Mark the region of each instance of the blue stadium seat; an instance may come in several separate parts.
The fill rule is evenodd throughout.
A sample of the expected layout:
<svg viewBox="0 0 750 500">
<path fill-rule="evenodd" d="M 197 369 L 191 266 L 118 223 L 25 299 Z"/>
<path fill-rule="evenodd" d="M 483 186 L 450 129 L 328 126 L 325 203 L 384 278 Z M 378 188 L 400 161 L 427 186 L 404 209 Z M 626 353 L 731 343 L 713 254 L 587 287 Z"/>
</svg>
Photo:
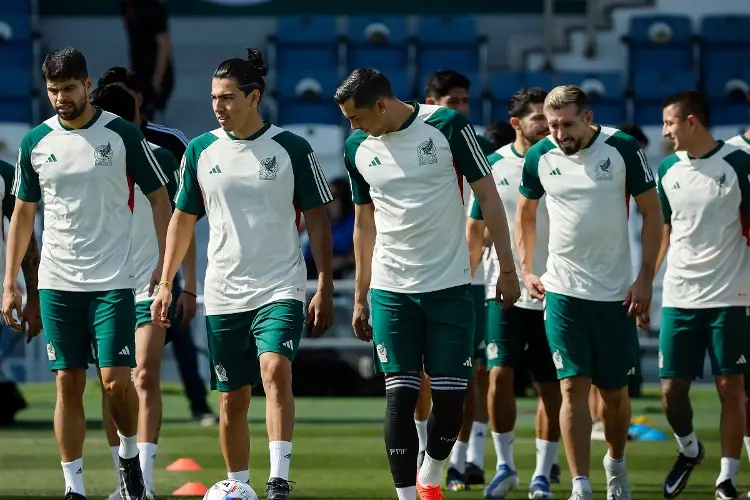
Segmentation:
<svg viewBox="0 0 750 500">
<path fill-rule="evenodd" d="M 409 72 L 405 69 L 401 69 L 399 70 L 389 70 L 385 73 L 391 84 L 392 91 L 395 96 L 401 99 L 411 99 L 414 97 Z"/>
<path fill-rule="evenodd" d="M 407 64 L 408 47 L 407 42 L 407 26 L 405 17 L 387 16 L 351 16 L 349 20 L 347 39 L 347 56 L 348 68 L 353 69 L 359 67 L 376 67 L 391 74 L 388 70 L 405 68 Z M 381 40 L 375 37 L 371 38 L 367 30 L 379 24 L 384 25 L 388 31 L 387 36 Z"/>
<path fill-rule="evenodd" d="M 8 98 L 0 97 L 0 123 L 31 123 L 31 108 L 29 99 Z"/>
<path fill-rule="evenodd" d="M 0 15 L 0 43 L 3 43 L 3 40 L 8 39 L 17 42 L 29 42 L 31 39 L 31 27 L 28 15 L 17 14 L 13 15 L 8 13 L 2 12 Z"/>
<path fill-rule="evenodd" d="M 499 73 L 494 73 L 489 75 L 489 91 L 491 98 L 492 121 L 503 120 L 508 120 L 507 110 L 510 97 L 519 89 L 527 86 L 524 73 L 520 72 L 503 72 Z"/>
<path fill-rule="evenodd" d="M 723 68 L 712 71 L 706 74 L 703 79 L 703 86 L 705 91 L 709 98 L 714 99 L 727 97 L 729 91 L 734 87 L 742 88 L 743 84 L 750 87 L 750 65 L 743 68 Z"/>
<path fill-rule="evenodd" d="M 709 101 L 711 112 L 711 126 L 718 126 L 733 125 L 740 123 L 748 123 L 750 120 L 750 111 L 746 100 L 717 99 Z"/>
<path fill-rule="evenodd" d="M 594 120 L 598 123 L 615 126 L 624 121 L 626 113 L 624 96 L 625 88 L 622 74 L 618 72 L 561 72 L 554 75 L 554 86 L 571 84 L 579 86 L 587 93 L 594 116 Z"/>
<path fill-rule="evenodd" d="M 525 87 L 541 88 L 546 91 L 551 90 L 555 85 L 553 76 L 550 72 L 534 71 L 530 71 L 525 74 Z"/>
<path fill-rule="evenodd" d="M 701 23 L 701 38 L 700 46 L 702 74 L 706 77 L 711 73 L 717 71 L 738 70 L 750 67 L 750 15 L 717 15 L 713 16 L 705 16 Z"/>
<path fill-rule="evenodd" d="M 22 69 L 0 67 L 0 99 L 23 99 L 30 100 L 32 87 L 31 80 L 31 75 L 30 71 Z"/>
<path fill-rule="evenodd" d="M 668 70 L 689 70 L 693 69 L 692 22 L 691 17 L 680 15 L 645 15 L 631 17 L 629 33 L 625 40 L 629 48 L 629 66 L 632 75 L 641 71 Z"/>
<path fill-rule="evenodd" d="M 27 71 L 31 71 L 32 58 L 31 48 L 28 42 L 17 43 L 13 42 L 0 42 L 0 61 L 2 61 L 2 66 L 6 68 L 24 69 Z"/>
<path fill-rule="evenodd" d="M 278 121 L 280 125 L 305 123 L 336 124 L 341 123 L 342 117 L 340 110 L 335 104 L 332 98 L 336 88 L 340 82 L 336 72 L 328 72 L 318 71 L 304 72 L 294 68 L 278 75 L 279 86 L 277 90 L 278 101 Z M 320 85 L 322 93 L 316 98 L 304 98 L 298 95 L 297 90 L 298 83 L 305 78 L 311 78 L 317 81 Z"/>
<path fill-rule="evenodd" d="M 279 16 L 277 19 L 277 30 L 276 35 L 279 42 L 306 44 L 313 43 L 336 42 L 338 38 L 337 18 L 333 16 L 293 15 L 291 16 Z"/>
<path fill-rule="evenodd" d="M 338 67 L 338 33 L 336 17 L 330 16 L 280 16 L 277 20 L 277 30 L 274 40 L 277 52 L 277 70 L 284 71 L 293 68 L 300 70 L 322 69 L 324 71 Z"/>
<path fill-rule="evenodd" d="M 679 91 L 694 89 L 696 84 L 695 74 L 691 71 L 642 71 L 634 74 L 633 87 L 633 102 L 635 110 L 635 122 L 640 125 L 652 125 L 662 123 L 662 112 L 661 105 L 663 100 L 670 95 Z"/>
<path fill-rule="evenodd" d="M 479 49 L 480 43 L 476 23 L 476 18 L 472 16 L 421 16 L 418 23 L 417 44 L 417 53 L 418 75 L 444 69 L 451 69 L 464 73 L 475 72 L 479 70 Z"/>
</svg>

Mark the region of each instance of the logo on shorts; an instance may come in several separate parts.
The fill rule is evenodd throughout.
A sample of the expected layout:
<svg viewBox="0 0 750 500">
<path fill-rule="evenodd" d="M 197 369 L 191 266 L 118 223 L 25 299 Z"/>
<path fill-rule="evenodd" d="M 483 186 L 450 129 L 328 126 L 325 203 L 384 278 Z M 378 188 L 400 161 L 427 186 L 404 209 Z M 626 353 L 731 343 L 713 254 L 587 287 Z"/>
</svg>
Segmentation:
<svg viewBox="0 0 750 500">
<path fill-rule="evenodd" d="M 284 341 L 283 346 L 291 350 L 295 349 L 294 348 L 294 344 L 292 340 L 289 340 L 285 342 Z"/>
<path fill-rule="evenodd" d="M 435 164 L 438 162 L 436 150 L 436 147 L 432 138 L 430 138 L 426 141 L 420 143 L 417 150 L 419 163 L 420 166 L 428 164 Z"/>
<path fill-rule="evenodd" d="M 229 380 L 228 379 L 225 368 L 220 364 L 216 364 L 218 365 L 215 365 L 215 372 L 217 376 L 218 381 L 222 382 L 226 382 Z"/>
<path fill-rule="evenodd" d="M 559 351 L 555 351 L 552 356 L 553 362 L 556 369 L 557 370 L 561 370 L 563 367 L 563 362 L 562 357 Z"/>
<path fill-rule="evenodd" d="M 663 368 L 664 364 L 664 361 L 662 352 L 660 351 L 658 355 L 658 366 L 660 369 Z"/>
<path fill-rule="evenodd" d="M 56 352 L 54 347 L 52 343 L 51 342 L 47 344 L 47 348 L 48 360 L 52 361 L 56 360 Z"/>
<path fill-rule="evenodd" d="M 595 177 L 597 181 L 602 180 L 613 180 L 612 164 L 610 158 L 606 158 L 608 159 L 598 162 L 595 166 Z"/>
<path fill-rule="evenodd" d="M 376 349 L 378 357 L 381 363 L 387 363 L 388 361 L 388 357 L 387 350 L 384 344 L 383 345 L 382 343 L 377 345 Z"/>
<path fill-rule="evenodd" d="M 113 150 L 111 145 L 109 142 L 105 145 L 97 146 L 94 151 L 95 159 L 95 166 L 112 166 L 113 158 Z"/>
<path fill-rule="evenodd" d="M 259 179 L 262 180 L 276 180 L 278 171 L 278 166 L 276 156 L 260 160 Z"/>
<path fill-rule="evenodd" d="M 487 357 L 489 360 L 493 360 L 498 358 L 498 347 L 496 343 L 492 342 L 487 345 L 486 349 Z"/>
</svg>

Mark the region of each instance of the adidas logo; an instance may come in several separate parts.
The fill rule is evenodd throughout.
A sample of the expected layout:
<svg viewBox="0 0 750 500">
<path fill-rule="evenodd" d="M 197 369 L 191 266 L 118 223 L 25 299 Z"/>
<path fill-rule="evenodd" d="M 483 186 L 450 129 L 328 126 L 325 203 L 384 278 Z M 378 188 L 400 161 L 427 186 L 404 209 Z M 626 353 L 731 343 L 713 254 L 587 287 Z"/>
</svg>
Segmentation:
<svg viewBox="0 0 750 500">
<path fill-rule="evenodd" d="M 672 187 L 673 191 L 674 190 L 680 189 L 680 185 L 679 182 L 676 182 Z"/>
<path fill-rule="evenodd" d="M 47 159 L 45 162 L 46 163 L 58 162 L 57 161 L 56 156 L 53 154 L 51 154 Z"/>
<path fill-rule="evenodd" d="M 382 164 L 378 157 L 375 157 L 369 164 L 370 167 L 377 166 Z"/>
<path fill-rule="evenodd" d="M 291 458 L 291 453 L 287 453 L 289 454 L 284 455 L 284 458 L 288 460 L 292 459 Z"/>
<path fill-rule="evenodd" d="M 509 181 L 505 178 L 501 180 L 499 184 L 504 186 L 508 186 L 509 185 Z"/>
<path fill-rule="evenodd" d="M 559 168 L 554 168 L 550 173 L 550 175 L 557 176 L 561 175 L 561 172 Z"/>
<path fill-rule="evenodd" d="M 210 174 L 222 173 L 222 172 L 219 166 L 217 166 L 219 165 L 215 166 L 209 171 L 209 175 Z"/>
<path fill-rule="evenodd" d="M 288 340 L 282 344 L 283 346 L 288 348 L 289 349 L 293 350 L 294 348 L 294 344 L 292 340 Z"/>
<path fill-rule="evenodd" d="M 77 474 L 82 474 L 82 467 L 79 467 L 79 468 L 76 473 Z"/>
<path fill-rule="evenodd" d="M 467 358 L 467 359 L 463 364 L 463 366 L 468 367 L 472 367 L 472 360 L 471 358 Z"/>
<path fill-rule="evenodd" d="M 736 364 L 746 364 L 746 359 L 744 355 L 741 355 L 737 361 Z"/>
<path fill-rule="evenodd" d="M 126 345 L 119 353 L 121 355 L 129 356 L 131 354 L 129 349 Z"/>
</svg>

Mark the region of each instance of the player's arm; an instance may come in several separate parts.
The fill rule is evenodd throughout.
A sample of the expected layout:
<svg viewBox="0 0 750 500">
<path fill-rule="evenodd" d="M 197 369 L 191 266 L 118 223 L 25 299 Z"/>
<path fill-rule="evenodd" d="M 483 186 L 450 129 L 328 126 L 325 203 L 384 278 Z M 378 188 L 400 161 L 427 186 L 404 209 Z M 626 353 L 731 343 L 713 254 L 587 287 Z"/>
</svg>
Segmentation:
<svg viewBox="0 0 750 500">
<path fill-rule="evenodd" d="M 466 225 L 466 234 L 469 250 L 471 272 L 473 276 L 481 261 L 484 247 L 484 241 L 485 225 L 481 208 L 475 196 L 470 196 L 470 210 Z"/>
<path fill-rule="evenodd" d="M 537 151 L 533 148 L 527 152 L 522 169 L 521 182 L 519 189 L 519 194 L 514 230 L 516 250 L 519 260 L 521 276 L 533 275 L 533 254 L 536 242 L 536 226 L 539 201 L 545 192 L 538 174 L 540 157 Z"/>
<path fill-rule="evenodd" d="M 351 184 L 353 201 L 355 205 L 355 218 L 353 236 L 355 267 L 355 287 L 354 296 L 355 304 L 367 304 L 367 296 L 370 288 L 372 264 L 376 235 L 376 230 L 373 201 L 370 195 L 370 187 L 356 167 L 352 155 L 345 154 L 345 163 Z"/>
<path fill-rule="evenodd" d="M 660 164 L 659 169 L 658 178 L 656 182 L 664 223 L 662 231 L 659 252 L 657 256 L 655 267 L 655 275 L 659 272 L 666 256 L 670 245 L 671 231 L 671 217 L 672 213 L 670 203 L 665 191 L 662 183 L 664 175 L 669 167 L 674 162 L 671 157 L 666 159 Z"/>
</svg>

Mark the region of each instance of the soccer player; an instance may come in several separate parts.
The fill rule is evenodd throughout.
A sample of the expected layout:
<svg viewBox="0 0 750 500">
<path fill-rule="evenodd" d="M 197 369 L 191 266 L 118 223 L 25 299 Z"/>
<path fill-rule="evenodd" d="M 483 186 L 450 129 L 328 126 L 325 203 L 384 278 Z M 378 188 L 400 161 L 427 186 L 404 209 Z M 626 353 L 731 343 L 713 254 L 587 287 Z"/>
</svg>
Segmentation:
<svg viewBox="0 0 750 500">
<path fill-rule="evenodd" d="M 271 466 L 267 492 L 269 500 L 289 499 L 289 472 L 294 421 L 294 401 L 292 391 L 292 362 L 299 345 L 304 323 L 312 324 L 312 336 L 322 335 L 332 322 L 332 255 L 331 230 L 324 206 L 333 199 L 315 153 L 305 139 L 263 121 L 257 109 L 264 91 L 267 68 L 258 49 L 248 49 L 248 60 L 233 58 L 220 63 L 213 76 L 211 97 L 220 128 L 191 140 L 181 166 L 181 180 L 176 200 L 176 209 L 170 223 L 164 269 L 151 316 L 157 325 L 167 326 L 172 280 L 185 254 L 198 218 L 207 215 L 210 231 L 205 289 L 206 328 L 213 372 L 212 387 L 220 391 L 220 443 L 229 478 L 249 483 L 249 437 L 247 418 L 252 385 L 262 380 L 268 406 L 266 415 Z M 306 268 L 298 239 L 299 212 L 303 211 L 318 274 L 318 289 L 305 313 Z"/>
<path fill-rule="evenodd" d="M 345 163 L 351 180 L 355 212 L 354 249 L 356 266 L 353 329 L 358 339 L 374 342 L 377 372 L 385 374 L 386 397 L 385 440 L 390 467 L 399 500 L 415 500 L 418 490 L 422 500 L 444 499 L 440 488 L 443 465 L 461 428 L 467 381 L 474 375 L 474 319 L 470 264 L 465 234 L 465 214 L 462 195 L 463 180 L 455 178 L 457 171 L 468 180 L 486 215 L 489 232 L 497 243 L 501 269 L 497 285 L 497 300 L 510 307 L 520 294 L 512 256 L 505 214 L 490 174 L 490 167 L 477 142 L 475 132 L 463 114 L 449 108 L 401 101 L 394 97 L 387 77 L 375 69 L 362 68 L 354 70 L 336 90 L 335 100 L 355 131 L 345 143 Z M 417 477 L 418 436 L 412 420 L 420 389 L 420 373 L 424 370 L 430 378 L 433 405 L 426 429 L 428 434 L 425 456 Z M 372 329 L 369 325 L 368 290 L 372 304 Z"/>
<path fill-rule="evenodd" d="M 148 497 L 152 499 L 155 495 L 152 477 L 162 413 L 162 405 L 160 381 L 160 370 L 166 334 L 165 330 L 152 324 L 150 308 L 152 298 L 149 293 L 151 274 L 160 258 L 157 237 L 153 223 L 150 203 L 137 186 L 134 191 L 134 200 L 132 234 L 132 264 L 137 286 L 135 291 L 136 311 L 135 333 L 136 365 L 133 375 L 135 387 L 139 400 L 138 445 L 140 462 Z M 116 84 L 93 90 L 90 97 L 92 104 L 132 123 L 135 117 L 136 101 L 126 90 Z M 167 189 L 171 199 L 176 194 L 178 162 L 169 151 L 149 143 L 155 157 L 168 179 Z M 110 415 L 105 403 L 103 420 L 112 424 L 104 426 L 111 449 L 117 435 Z M 109 496 L 113 500 L 119 497 L 119 490 Z"/>
<path fill-rule="evenodd" d="M 485 345 L 486 312 L 485 301 L 485 273 L 483 266 L 472 275 L 472 292 L 474 296 L 475 326 L 474 340 L 475 348 L 474 359 L 475 379 L 468 381 L 463 423 L 449 459 L 446 480 L 446 488 L 451 491 L 459 491 L 471 484 L 484 484 L 484 453 L 487 428 L 487 414 L 486 397 L 488 384 L 484 349 Z M 442 70 L 432 75 L 427 82 L 425 103 L 454 109 L 468 117 L 469 111 L 469 91 L 471 83 L 467 76 L 452 70 Z M 430 386 L 427 376 L 422 372 L 420 396 L 415 413 L 415 422 L 418 430 L 419 442 L 418 467 L 422 463 L 426 447 L 427 423 L 431 409 Z M 484 155 L 489 155 L 497 149 L 492 141 L 478 134 L 477 141 Z M 468 195 L 471 189 L 464 181 L 464 200 L 469 208 Z"/>
<path fill-rule="evenodd" d="M 485 498 L 503 498 L 518 485 L 519 480 L 513 454 L 514 430 L 516 419 L 516 404 L 514 386 L 515 373 L 521 366 L 522 356 L 527 356 L 530 370 L 533 376 L 543 419 L 537 424 L 536 455 L 536 468 L 530 482 L 529 498 L 538 499 L 553 498 L 550 488 L 551 471 L 558 455 L 560 395 L 560 388 L 545 331 L 542 302 L 530 296 L 525 289 L 515 306 L 504 311 L 494 301 L 494 288 L 487 287 L 488 310 L 487 335 L 487 365 L 490 371 L 487 403 L 497 459 L 496 474 L 485 490 Z M 515 212 L 525 155 L 529 148 L 547 136 L 549 131 L 543 109 L 546 92 L 540 89 L 521 89 L 511 97 L 508 108 L 511 123 L 516 133 L 516 140 L 489 156 L 493 177 L 509 218 L 509 230 L 513 235 Z M 541 197 L 537 211 L 534 274 L 542 275 L 547 261 L 549 233 L 549 222 L 545 198 Z M 467 230 L 473 269 L 482 257 L 484 228 L 482 209 L 474 198 Z M 496 279 L 498 270 L 496 252 L 491 248 L 491 263 L 489 267 L 489 283 Z"/>
<path fill-rule="evenodd" d="M 121 439 L 119 452 L 122 498 L 145 498 L 145 489 L 139 462 L 137 442 L 138 399 L 131 380 L 131 368 L 135 366 L 135 320 L 133 252 L 131 237 L 133 217 L 134 184 L 138 185 L 150 203 L 161 256 L 170 214 L 170 204 L 165 185 L 167 180 L 140 131 L 131 123 L 89 104 L 88 95 L 91 84 L 84 55 L 67 46 L 47 54 L 42 66 L 48 97 L 57 114 L 28 132 L 22 140 L 13 188 L 17 200 L 9 231 L 4 288 L 7 297 L 14 297 L 19 266 L 33 229 L 37 204 L 43 200 L 44 236 L 39 275 L 40 305 L 50 369 L 56 372 L 57 396 L 54 423 L 65 480 L 66 500 L 84 499 L 82 451 L 85 432 L 85 418 L 82 401 L 92 344 L 97 355 L 110 410 Z M 157 282 L 161 267 L 158 262 L 152 273 L 152 286 Z M 7 319 L 14 302 L 6 299 L 3 312 Z"/>
<path fill-rule="evenodd" d="M 665 413 L 679 445 L 677 460 L 664 481 L 663 493 L 666 498 L 674 498 L 684 490 L 693 469 L 703 460 L 705 451 L 693 428 L 689 389 L 694 378 L 702 376 L 704 359 L 708 351 L 721 406 L 720 434 L 721 440 L 721 469 L 715 484 L 715 499 L 720 500 L 739 498 L 735 484 L 746 421 L 743 378 L 749 356 L 747 307 L 750 303 L 750 251 L 743 230 L 743 218 L 750 215 L 750 155 L 739 149 L 714 139 L 709 131 L 710 111 L 704 96 L 697 91 L 685 91 L 670 96 L 663 104 L 663 135 L 673 142 L 675 153 L 660 163 L 658 185 L 665 221 L 659 265 L 669 249 L 663 287 L 661 332 L 659 338 L 659 368 Z"/>
<path fill-rule="evenodd" d="M 630 489 L 624 457 L 631 412 L 627 390 L 637 343 L 636 315 L 648 320 L 654 273 L 663 221 L 653 175 L 638 141 L 616 129 L 595 126 L 585 93 L 577 86 L 554 87 L 545 98 L 544 109 L 551 134 L 527 151 L 523 167 L 516 219 L 515 239 L 524 283 L 532 297 L 545 301 L 545 327 L 562 393 L 560 425 L 573 483 L 571 500 L 589 500 L 592 496 L 589 478 L 591 419 L 588 402 L 591 383 L 598 387 L 605 403 L 604 422 L 609 452 L 604 457 L 608 498 L 630 500 Z M 533 272 L 538 202 L 545 195 L 550 222 L 549 253 L 545 274 L 540 278 Z M 628 240 L 628 196 L 634 196 L 643 216 L 641 269 L 634 283 Z"/>
</svg>

